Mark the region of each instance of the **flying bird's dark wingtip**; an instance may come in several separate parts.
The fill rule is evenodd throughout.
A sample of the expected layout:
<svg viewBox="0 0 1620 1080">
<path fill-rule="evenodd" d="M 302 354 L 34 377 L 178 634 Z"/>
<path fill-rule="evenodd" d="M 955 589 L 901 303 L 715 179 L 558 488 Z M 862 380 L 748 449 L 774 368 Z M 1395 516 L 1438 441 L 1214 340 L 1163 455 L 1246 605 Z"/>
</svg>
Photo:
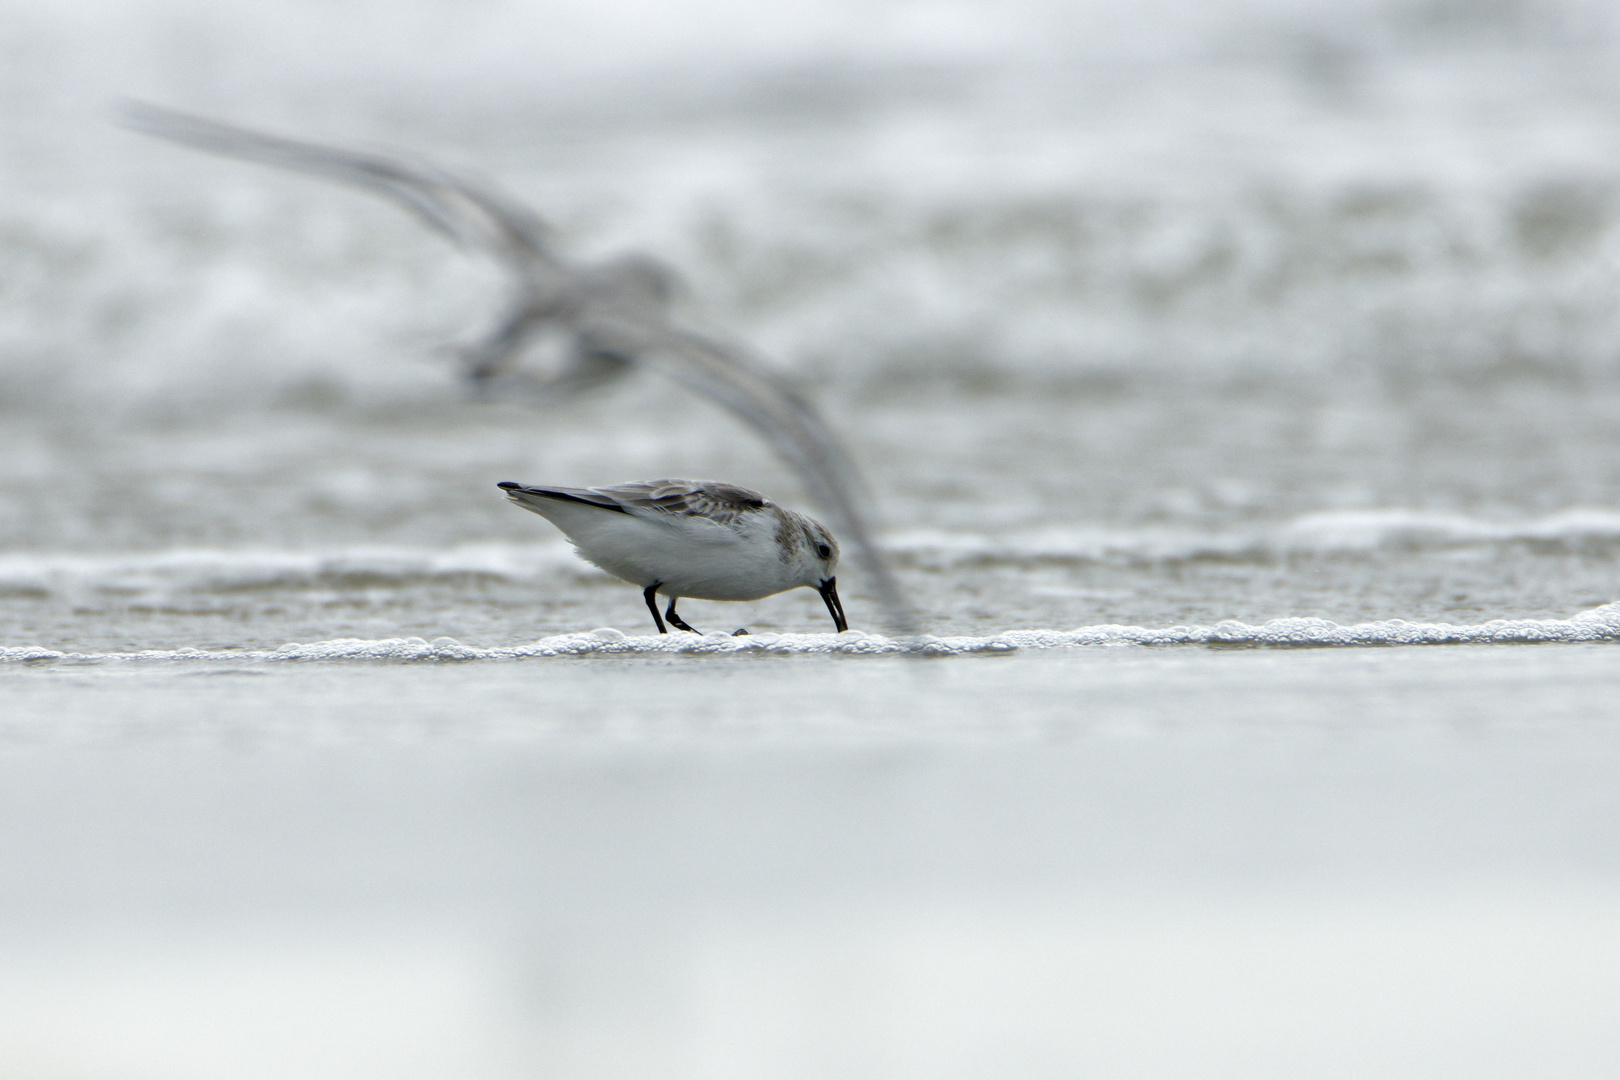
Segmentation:
<svg viewBox="0 0 1620 1080">
<path fill-rule="evenodd" d="M 518 490 L 522 489 L 523 485 L 515 482 L 505 481 L 503 482 L 498 482 L 496 486 L 499 488 L 509 490 Z"/>
<path fill-rule="evenodd" d="M 209 140 L 218 140 L 230 130 L 226 126 L 199 116 L 170 109 L 137 99 L 126 97 L 114 100 L 112 108 L 114 123 L 128 130 L 205 148 L 219 150 L 218 146 L 211 146 Z"/>
</svg>

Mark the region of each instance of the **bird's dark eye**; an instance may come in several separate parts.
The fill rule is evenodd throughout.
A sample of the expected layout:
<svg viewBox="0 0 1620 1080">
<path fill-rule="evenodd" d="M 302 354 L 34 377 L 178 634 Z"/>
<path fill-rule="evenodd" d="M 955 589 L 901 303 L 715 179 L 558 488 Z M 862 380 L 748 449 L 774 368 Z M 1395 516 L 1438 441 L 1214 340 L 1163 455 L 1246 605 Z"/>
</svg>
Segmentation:
<svg viewBox="0 0 1620 1080">
<path fill-rule="evenodd" d="M 819 557 L 824 560 L 830 556 L 831 550 L 827 544 L 818 544 L 816 549 Z"/>
</svg>

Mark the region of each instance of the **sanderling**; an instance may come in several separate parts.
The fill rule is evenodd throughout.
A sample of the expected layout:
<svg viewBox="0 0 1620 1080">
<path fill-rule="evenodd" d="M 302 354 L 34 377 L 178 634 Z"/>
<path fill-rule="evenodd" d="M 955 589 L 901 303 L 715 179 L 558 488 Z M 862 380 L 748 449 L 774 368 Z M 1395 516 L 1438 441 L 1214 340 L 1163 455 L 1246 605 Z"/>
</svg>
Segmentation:
<svg viewBox="0 0 1620 1080">
<path fill-rule="evenodd" d="M 491 187 L 430 164 L 278 137 L 146 105 L 129 104 L 124 123 L 143 132 L 211 152 L 285 168 L 360 187 L 394 201 L 458 244 L 485 252 L 506 270 L 512 285 L 505 315 L 480 340 L 461 351 L 466 377 L 483 393 L 552 392 L 582 389 L 617 378 L 639 363 L 649 365 L 725 408 L 753 427 L 798 474 L 812 497 L 848 541 L 893 631 L 908 635 L 916 631 L 907 605 L 866 523 L 864 488 L 852 461 L 817 412 L 790 383 L 738 348 L 674 324 L 668 312 L 677 277 L 651 257 L 633 254 L 591 265 L 563 258 L 550 247 L 551 230 L 542 218 Z M 562 369 L 542 379 L 517 368 L 523 352 L 540 332 L 561 332 L 571 345 Z"/>
<path fill-rule="evenodd" d="M 498 483 L 510 501 L 551 521 L 570 539 L 581 557 L 614 576 L 640 587 L 660 633 L 668 633 L 665 623 L 696 633 L 675 611 L 678 598 L 735 601 L 755 600 L 803 585 L 819 591 L 840 633 L 848 628 L 836 587 L 837 542 L 824 526 L 806 516 L 781 507 L 752 490 L 719 482 L 665 479 L 586 489 L 526 486 L 513 482 Z M 668 598 L 667 610 L 660 616 L 656 598 L 660 592 Z"/>
</svg>

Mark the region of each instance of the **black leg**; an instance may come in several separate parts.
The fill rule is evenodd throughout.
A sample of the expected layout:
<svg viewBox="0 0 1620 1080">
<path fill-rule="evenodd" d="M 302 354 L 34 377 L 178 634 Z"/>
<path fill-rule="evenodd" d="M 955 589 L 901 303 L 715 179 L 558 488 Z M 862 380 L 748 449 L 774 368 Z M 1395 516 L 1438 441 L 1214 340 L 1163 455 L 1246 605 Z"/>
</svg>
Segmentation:
<svg viewBox="0 0 1620 1080">
<path fill-rule="evenodd" d="M 663 582 L 655 582 L 644 589 L 644 597 L 660 634 L 668 633 L 666 626 L 658 610 L 656 599 L 656 591 Z M 673 600 L 670 608 L 673 610 Z"/>
<path fill-rule="evenodd" d="M 694 633 L 701 633 L 686 623 L 676 612 L 675 607 L 677 599 L 672 597 L 669 603 L 664 617 L 670 624 L 682 630 Z"/>
</svg>

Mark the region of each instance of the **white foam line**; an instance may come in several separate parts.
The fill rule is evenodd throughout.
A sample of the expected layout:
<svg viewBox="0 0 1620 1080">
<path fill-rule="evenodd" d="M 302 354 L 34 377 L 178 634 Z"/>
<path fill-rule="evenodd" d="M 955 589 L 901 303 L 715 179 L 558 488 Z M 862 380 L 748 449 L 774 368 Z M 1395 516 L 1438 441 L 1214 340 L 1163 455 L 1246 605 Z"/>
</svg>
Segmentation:
<svg viewBox="0 0 1620 1080">
<path fill-rule="evenodd" d="M 1595 508 L 1574 508 L 1536 518 L 1513 521 L 1483 520 L 1460 515 L 1396 509 L 1319 512 L 1299 517 L 1278 531 L 1274 544 L 1285 550 L 1321 550 L 1366 549 L 1394 542 L 1418 545 L 1526 541 L 1609 540 L 1620 539 L 1620 512 Z"/>
<path fill-rule="evenodd" d="M 892 537 L 887 544 L 895 552 L 955 561 L 986 557 L 1014 560 L 1037 558 L 1099 559 L 1121 557 L 1167 560 L 1212 556 L 1232 558 L 1373 551 L 1386 546 L 1429 548 L 1483 543 L 1620 541 L 1620 511 L 1590 508 L 1575 508 L 1537 518 L 1514 521 L 1493 521 L 1457 515 L 1395 508 L 1312 513 L 1269 527 L 1221 533 L 1172 528 L 1125 530 L 1064 526 L 992 535 L 931 530 L 909 531 Z"/>
<path fill-rule="evenodd" d="M 0 556 L 0 585 L 46 587 L 68 582 L 133 582 L 147 584 L 169 579 L 190 578 L 203 585 L 283 578 L 313 579 L 326 574 L 365 573 L 392 576 L 482 573 L 507 578 L 527 578 L 579 565 L 570 548 L 560 541 L 535 544 L 470 544 L 441 549 L 367 545 L 305 551 L 258 549 L 233 550 L 191 549 L 99 555 L 13 553 Z"/>
<path fill-rule="evenodd" d="M 785 654 L 892 655 L 906 652 L 911 647 L 904 640 L 855 631 L 838 634 L 764 634 L 732 638 L 718 633 L 701 636 L 682 634 L 630 636 L 605 627 L 588 632 L 547 637 L 526 645 L 496 648 L 472 647 L 450 638 L 342 639 L 304 644 L 291 643 L 274 650 L 147 650 L 128 653 L 72 653 L 37 647 L 0 647 L 0 663 L 77 662 L 319 662 L 324 661 L 455 662 L 614 655 Z M 1198 645 L 1266 647 L 1403 646 L 1488 643 L 1518 644 L 1620 641 L 1620 602 L 1585 611 L 1567 619 L 1498 619 L 1475 625 L 1408 622 L 1400 619 L 1343 626 L 1317 618 L 1283 618 L 1256 625 L 1226 620 L 1214 626 L 1179 626 L 1166 629 L 1105 625 L 1070 630 L 1013 630 L 986 637 L 923 637 L 917 647 L 928 654 L 957 655 L 1085 647 Z"/>
</svg>

